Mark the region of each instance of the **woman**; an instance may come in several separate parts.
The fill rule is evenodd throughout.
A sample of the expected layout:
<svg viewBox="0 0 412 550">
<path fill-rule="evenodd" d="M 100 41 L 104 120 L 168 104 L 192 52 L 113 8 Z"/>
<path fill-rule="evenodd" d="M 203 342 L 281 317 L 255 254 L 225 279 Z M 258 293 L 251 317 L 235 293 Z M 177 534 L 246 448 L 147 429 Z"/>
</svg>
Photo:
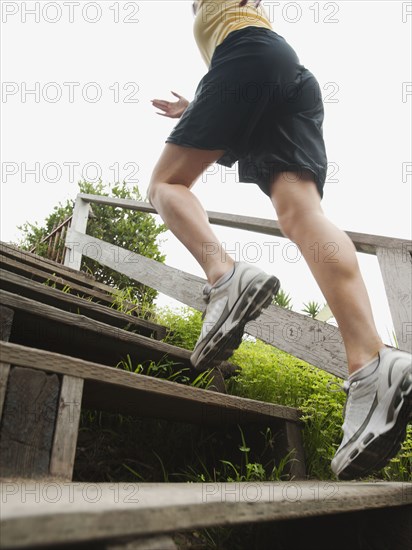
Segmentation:
<svg viewBox="0 0 412 550">
<path fill-rule="evenodd" d="M 236 262 L 223 250 L 209 223 L 205 211 L 190 190 L 203 171 L 214 162 L 230 167 L 238 160 L 240 181 L 256 183 L 270 199 L 275 209 L 282 232 L 298 246 L 309 266 L 339 325 L 347 354 L 349 377 L 343 386 L 348 393 L 343 428 L 343 440 L 332 462 L 332 469 L 341 480 L 360 477 L 384 466 L 397 452 L 405 434 L 408 417 L 412 410 L 412 363 L 410 354 L 385 346 L 377 333 L 367 292 L 358 266 L 354 245 L 347 235 L 326 219 L 320 205 L 326 176 L 327 162 L 322 133 L 323 105 L 318 83 L 312 73 L 300 63 L 295 51 L 272 28 L 259 0 L 253 6 L 246 0 L 197 0 L 195 4 L 194 36 L 208 70 L 199 83 L 194 98 L 190 103 L 177 93 L 178 101 L 153 100 L 153 105 L 161 109 L 166 117 L 181 118 L 167 139 L 165 147 L 153 171 L 148 193 L 149 199 L 171 231 L 190 251 L 202 267 L 208 280 L 203 293 L 207 305 L 202 331 L 191 358 L 193 366 L 198 369 L 211 367 L 228 358 L 239 344 L 246 323 L 257 316 L 271 301 L 280 286 L 277 278 L 247 264 Z M 330 248 L 332 242 L 336 251 L 332 258 Z"/>
</svg>

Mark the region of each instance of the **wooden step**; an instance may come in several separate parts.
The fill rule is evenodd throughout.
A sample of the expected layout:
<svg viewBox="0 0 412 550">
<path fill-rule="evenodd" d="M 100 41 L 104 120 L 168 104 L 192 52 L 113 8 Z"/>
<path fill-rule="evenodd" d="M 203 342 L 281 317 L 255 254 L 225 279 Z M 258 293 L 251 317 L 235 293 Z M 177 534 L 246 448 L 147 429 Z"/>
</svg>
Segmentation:
<svg viewBox="0 0 412 550">
<path fill-rule="evenodd" d="M 57 308 L 61 310 L 76 313 L 112 326 L 135 332 L 148 337 L 152 337 L 158 340 L 162 340 L 166 335 L 167 329 L 163 326 L 157 324 L 140 318 L 117 311 L 116 310 L 64 292 L 58 289 L 50 287 L 17 274 L 8 271 L 4 269 L 0 269 L 0 288 L 14 294 L 28 298 Z"/>
<path fill-rule="evenodd" d="M 0 342 L 0 355 L 2 363 L 31 368 L 42 371 L 57 373 L 83 379 L 85 381 L 83 403 L 87 407 L 114 412 L 179 420 L 212 425 L 228 423 L 282 420 L 298 423 L 300 418 L 298 409 L 225 394 L 221 394 L 149 376 L 134 373 L 120 369 L 116 369 L 96 363 L 11 343 Z"/>
<path fill-rule="evenodd" d="M 258 428 L 270 427 L 279 437 L 279 448 L 273 450 L 278 460 L 294 450 L 296 460 L 291 463 L 291 472 L 298 477 L 304 477 L 304 462 L 301 435 L 300 413 L 297 409 L 208 391 L 126 371 L 62 355 L 11 343 L 3 342 L 0 346 L 0 369 L 10 369 L 9 380 L 5 394 L 2 427 L 0 434 L 0 459 L 1 475 L 15 475 L 17 465 L 21 465 L 21 476 L 38 477 L 39 471 L 37 465 L 41 460 L 35 458 L 35 448 L 42 448 L 42 475 L 51 475 L 57 471 L 70 480 L 73 466 L 80 412 L 81 407 L 145 417 L 159 418 L 221 428 L 227 426 L 250 425 L 256 435 Z M 53 377 L 57 375 L 67 387 L 60 395 L 59 401 L 47 399 L 50 392 L 55 393 Z M 29 397 L 31 378 L 33 378 L 33 395 L 39 395 L 32 404 Z M 50 458 L 48 463 L 44 448 L 49 448 Z M 20 428 L 25 425 L 26 442 Z M 16 385 L 24 388 L 19 392 L 15 391 Z M 43 435 L 46 431 L 48 436 L 46 445 Z M 39 380 L 34 376 L 40 373 L 43 377 Z M 23 402 L 18 401 L 23 393 Z M 49 468 L 49 463 L 58 466 Z M 31 431 L 27 423 L 32 422 Z M 40 419 L 44 426 L 39 426 Z"/>
<path fill-rule="evenodd" d="M 4 255 L 0 255 L 0 266 L 6 270 L 36 281 L 42 283 L 48 281 L 61 290 L 70 286 L 70 293 L 74 294 L 78 294 L 84 297 L 88 297 L 105 305 L 110 306 L 113 301 L 113 297 L 107 293 L 100 290 L 85 286 L 73 280 L 65 275 L 58 274 L 45 271 L 36 267 L 29 266 L 14 259 L 9 258 Z"/>
<path fill-rule="evenodd" d="M 61 310 L 55 307 L 0 289 L 0 302 L 6 307 L 14 310 L 14 318 L 10 341 L 31 347 L 36 347 L 113 366 L 129 354 L 134 365 L 146 361 L 153 361 L 157 362 L 167 359 L 175 362 L 175 370 L 187 369 L 187 375 L 193 378 L 198 375 L 191 369 L 190 358 L 191 352 L 120 328 L 111 326 L 97 320 L 81 315 Z M 219 372 L 224 376 L 231 376 L 237 367 L 225 362 L 219 368 Z"/>
<path fill-rule="evenodd" d="M 171 536 L 165 535 L 158 536 L 153 536 L 133 538 L 131 541 L 118 541 L 106 544 L 104 550 L 178 550 L 179 547 L 176 545 Z"/>
<path fill-rule="evenodd" d="M 412 502 L 411 484 L 378 482 L 373 483 L 308 481 L 304 482 L 197 483 L 186 484 L 172 483 L 162 484 L 140 483 L 64 483 L 54 480 L 31 482 L 13 479 L 1 481 L 1 527 L 3 548 L 27 548 L 37 545 L 56 545 L 66 543 L 90 543 L 94 541 L 109 542 L 123 537 L 137 538 L 219 526 L 238 526 L 242 524 L 294 521 L 290 548 L 340 548 L 340 538 L 345 538 L 345 532 L 327 532 L 327 519 L 340 516 L 347 531 L 356 531 L 357 527 L 350 514 L 356 513 L 360 525 L 365 512 L 393 511 L 399 522 L 383 525 L 389 543 L 398 539 L 401 534 L 405 543 L 409 532 L 405 513 Z M 299 521 L 312 520 L 324 518 L 323 530 L 317 532 L 317 545 L 293 546 L 293 537 L 305 540 L 305 533 L 300 533 Z M 268 548 L 277 548 L 273 539 L 270 546 L 260 546 L 262 550 Z M 380 530 L 375 520 L 374 531 Z M 398 548 L 393 544 L 384 548 Z M 382 546 L 367 546 L 377 548 Z"/>
<path fill-rule="evenodd" d="M 38 281 L 43 282 L 48 281 L 60 288 L 66 287 L 70 288 L 69 293 L 72 294 L 76 293 L 110 306 L 113 299 L 114 288 L 97 280 L 91 274 L 76 270 L 72 268 L 30 252 L 25 251 L 9 245 L 0 241 L 0 264 L 8 270 Z M 130 306 L 134 313 L 136 312 L 136 305 L 125 300 L 124 303 Z"/>
<path fill-rule="evenodd" d="M 108 285 L 96 280 L 94 276 L 89 273 L 83 272 L 64 265 L 39 255 L 21 249 L 0 241 L 0 254 L 21 264 L 27 267 L 39 269 L 44 273 L 51 275 L 56 274 L 69 281 L 91 289 L 99 290 L 106 294 L 110 294 L 113 289 Z"/>
</svg>

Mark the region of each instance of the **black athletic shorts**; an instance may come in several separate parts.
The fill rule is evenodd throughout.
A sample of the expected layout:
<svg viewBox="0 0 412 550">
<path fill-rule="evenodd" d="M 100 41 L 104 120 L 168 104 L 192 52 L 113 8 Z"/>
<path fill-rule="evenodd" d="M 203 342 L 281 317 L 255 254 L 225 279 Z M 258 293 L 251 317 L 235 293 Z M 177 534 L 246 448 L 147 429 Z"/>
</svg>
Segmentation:
<svg viewBox="0 0 412 550">
<path fill-rule="evenodd" d="M 217 160 L 218 164 L 230 167 L 238 160 L 239 182 L 255 183 L 269 196 L 269 183 L 277 172 L 310 170 L 313 174 L 321 198 L 328 168 L 322 128 L 324 112 L 320 87 L 314 75 L 300 63 L 296 54 L 283 37 L 269 29 L 251 26 L 231 32 L 215 50 L 208 71 L 198 84 L 195 96 L 165 142 L 202 149 L 225 149 L 224 155 Z"/>
</svg>

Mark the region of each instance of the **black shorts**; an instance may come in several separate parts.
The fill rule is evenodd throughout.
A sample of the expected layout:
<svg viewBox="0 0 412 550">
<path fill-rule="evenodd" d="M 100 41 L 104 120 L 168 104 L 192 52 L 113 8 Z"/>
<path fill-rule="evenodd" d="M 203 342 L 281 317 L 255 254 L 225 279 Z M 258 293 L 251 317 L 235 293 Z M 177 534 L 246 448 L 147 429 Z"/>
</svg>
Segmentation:
<svg viewBox="0 0 412 550">
<path fill-rule="evenodd" d="M 269 29 L 251 26 L 231 32 L 215 50 L 208 71 L 198 84 L 194 98 L 165 142 L 202 149 L 222 149 L 226 153 L 216 161 L 219 165 L 230 167 L 238 160 L 239 182 L 256 183 L 268 196 L 270 182 L 276 172 L 309 170 L 313 174 L 321 198 L 328 168 L 322 128 L 324 112 L 320 87 L 314 75 L 300 63 L 296 53 L 281 36 Z"/>
</svg>

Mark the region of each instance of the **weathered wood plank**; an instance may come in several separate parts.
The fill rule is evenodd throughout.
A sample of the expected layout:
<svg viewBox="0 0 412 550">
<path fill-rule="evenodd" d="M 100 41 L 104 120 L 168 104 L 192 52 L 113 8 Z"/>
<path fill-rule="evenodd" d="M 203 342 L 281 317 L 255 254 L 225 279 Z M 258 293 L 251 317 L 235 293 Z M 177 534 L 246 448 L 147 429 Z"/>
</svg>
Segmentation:
<svg viewBox="0 0 412 550">
<path fill-rule="evenodd" d="M 0 305 L 0 340 L 4 341 L 8 341 L 10 337 L 11 332 L 14 313 L 13 310 L 3 306 L 4 305 Z"/>
<path fill-rule="evenodd" d="M 71 224 L 71 228 L 72 228 L 81 233 L 85 233 L 87 226 L 90 209 L 90 203 L 82 198 L 80 194 L 78 194 L 75 202 Z M 80 253 L 76 242 L 66 237 L 65 246 L 66 250 L 64 260 L 64 265 L 80 271 L 82 258 L 82 254 Z"/>
<path fill-rule="evenodd" d="M 10 370 L 10 365 L 2 362 L 0 362 L 0 423 L 2 418 L 5 399 L 7 388 L 8 381 Z"/>
<path fill-rule="evenodd" d="M 108 243 L 93 237 L 69 230 L 69 239 L 79 243 L 79 248 L 84 256 L 94 258 L 101 264 L 117 271 L 139 282 L 163 293 L 199 310 L 204 309 L 205 305 L 202 299 L 202 290 L 205 280 L 138 254 Z M 96 258 L 96 249 L 98 252 Z"/>
<path fill-rule="evenodd" d="M 54 261 L 20 249 L 4 243 L 0 241 L 0 253 L 9 258 L 35 268 L 41 268 L 41 270 L 52 275 L 61 277 L 70 286 L 73 284 L 79 284 L 81 288 L 85 287 L 94 291 L 100 291 L 105 295 L 111 296 L 113 292 L 113 287 L 96 280 L 90 273 L 75 270 Z M 125 300 L 125 304 L 129 303 Z M 129 305 L 134 306 L 134 304 Z"/>
<path fill-rule="evenodd" d="M 72 478 L 79 426 L 84 382 L 83 379 L 64 374 L 61 387 L 55 428 L 52 449 L 49 472 L 51 476 L 62 478 L 70 481 Z"/>
<path fill-rule="evenodd" d="M 250 523 L 322 517 L 351 512 L 397 508 L 401 511 L 412 500 L 404 498 L 404 483 L 337 483 L 313 480 L 305 482 L 202 483 L 188 484 L 177 483 L 157 484 L 91 483 L 55 484 L 38 482 L 33 489 L 38 498 L 22 498 L 28 490 L 27 484 L 12 480 L 1 483 L 2 511 L 2 545 L 13 548 L 37 545 L 84 542 L 122 537 L 158 535 L 186 530 L 222 525 L 236 525 Z"/>
<path fill-rule="evenodd" d="M 42 348 L 98 362 L 114 367 L 122 359 L 126 360 L 128 354 L 134 365 L 147 361 L 161 361 L 167 358 L 175 363 L 174 368 L 178 370 L 185 367 L 187 376 L 193 379 L 199 374 L 192 370 L 190 363 L 190 351 L 100 322 L 81 315 L 62 311 L 52 306 L 46 305 L 0 289 L 0 300 L 7 305 L 15 310 L 15 316 L 14 323 L 15 327 L 13 341 L 27 346 L 38 347 L 38 343 L 42 340 Z M 227 362 L 220 364 L 219 369 L 224 377 L 232 376 L 237 367 Z M 44 339 L 44 333 L 49 337 Z"/>
<path fill-rule="evenodd" d="M 210 223 L 227 227 L 231 227 L 279 237 L 284 237 L 276 220 L 258 218 L 240 215 L 207 211 Z M 371 254 L 375 254 L 377 247 L 395 248 L 400 250 L 404 249 L 412 250 L 412 241 L 384 236 L 366 234 L 355 232 L 345 231 L 354 243 L 356 249 L 360 252 Z M 119 199 L 115 198 L 84 194 L 78 194 L 86 201 L 98 204 L 104 204 L 110 206 L 118 206 L 129 209 L 155 214 L 158 212 L 147 202 L 140 202 L 129 199 Z"/>
<path fill-rule="evenodd" d="M 89 273 L 78 271 L 57 262 L 30 252 L 22 250 L 0 241 L 0 253 L 4 256 L 8 258 L 31 267 L 38 268 L 45 272 L 52 274 L 58 274 L 68 281 L 72 281 L 88 288 L 100 290 L 108 294 L 112 289 L 108 286 L 98 281 Z"/>
<path fill-rule="evenodd" d="M 59 336 L 61 341 L 73 340 L 78 332 L 82 334 L 85 345 L 93 339 L 103 347 L 110 344 L 119 348 L 122 343 L 123 352 L 127 344 L 127 352 L 131 353 L 133 349 L 139 350 L 142 356 L 156 360 L 160 360 L 166 356 L 179 362 L 183 362 L 187 367 L 189 364 L 190 352 L 163 342 L 111 326 L 82 315 L 63 311 L 59 309 L 0 289 L 0 298 L 2 303 L 15 310 L 16 324 L 16 338 L 22 339 L 32 337 L 30 326 L 21 327 L 19 322 L 19 314 L 23 314 L 26 321 L 29 317 L 34 319 L 33 323 L 39 326 L 46 321 L 52 322 L 57 328 L 60 326 Z M 91 348 L 90 355 L 97 351 Z M 17 335 L 17 325 L 20 331 Z"/>
<path fill-rule="evenodd" d="M 249 334 L 339 377 L 343 378 L 347 377 L 347 367 L 345 350 L 339 329 L 334 326 L 271 304 L 255 321 L 248 323 L 245 330 Z M 75 233 L 71 238 L 81 243 L 94 243 L 100 252 L 98 261 L 103 265 L 113 268 L 133 279 L 151 287 L 189 306 L 201 311 L 205 310 L 205 304 L 202 298 L 202 290 L 205 280 L 118 247 L 92 237 Z M 119 261 L 115 263 L 113 257 L 113 249 Z"/>
<path fill-rule="evenodd" d="M 11 333 L 12 326 L 14 314 L 14 311 L 0 304 L 0 341 L 9 341 Z M 0 421 L 2 416 L 8 380 L 10 369 L 10 364 L 2 363 L 0 370 Z"/>
<path fill-rule="evenodd" d="M 387 296 L 399 348 L 412 353 L 412 258 L 410 253 L 405 250 L 401 250 L 394 248 L 385 248 L 379 247 L 376 252 L 385 286 Z"/>
<path fill-rule="evenodd" d="M 258 319 L 247 324 L 245 330 L 249 334 L 329 373 L 341 378 L 347 378 L 347 365 L 346 354 L 341 334 L 338 328 L 332 325 L 292 311 L 271 304 L 267 309 L 262 312 Z"/>
<path fill-rule="evenodd" d="M 106 544 L 104 550 L 178 550 L 178 548 L 170 536 L 162 535 L 164 536 L 155 536 L 143 537 L 123 544 L 120 542 L 115 542 Z"/>
<path fill-rule="evenodd" d="M 92 285 L 96 279 L 89 273 L 79 271 L 59 263 L 58 264 L 54 261 L 30 251 L 24 250 L 11 243 L 7 243 L 3 241 L 0 241 L 0 253 L 12 258 L 28 264 L 29 265 L 39 265 L 46 271 L 53 272 L 57 267 L 68 277 L 80 277 L 82 282 L 85 284 Z"/>
<path fill-rule="evenodd" d="M 68 280 L 59 275 L 54 275 L 36 268 L 28 266 L 20 262 L 8 258 L 0 254 L 0 265 L 5 269 L 38 281 L 39 282 L 44 282 L 48 281 L 55 284 L 61 290 L 66 286 L 70 287 L 70 292 L 73 293 L 75 292 L 95 299 L 100 301 L 104 304 L 109 305 L 113 302 L 112 296 L 98 290 L 96 290 Z"/>
<path fill-rule="evenodd" d="M 30 478 L 42 477 L 48 474 L 60 383 L 57 374 L 47 374 L 38 370 L 13 366 L 10 371 L 0 433 L 0 476 L 18 476 Z M 30 367 L 29 359 L 25 366 Z M 4 360 L 13 365 L 13 361 Z"/>
<path fill-rule="evenodd" d="M 165 337 L 167 329 L 163 326 L 157 324 L 107 307 L 61 291 L 56 289 L 0 268 L 0 287 L 5 290 L 43 303 L 67 311 L 73 310 L 77 313 L 107 324 L 130 330 L 134 330 L 146 336 L 152 336 L 159 340 Z"/>
<path fill-rule="evenodd" d="M 0 352 L 3 361 L 16 365 L 25 366 L 29 365 L 34 369 L 77 377 L 85 380 L 84 393 L 84 406 L 91 402 L 95 406 L 112 406 L 119 413 L 133 411 L 138 415 L 161 417 L 205 424 L 235 424 L 242 421 L 272 421 L 277 418 L 295 422 L 299 421 L 300 413 L 297 409 L 209 391 L 172 382 L 113 368 L 71 357 L 10 343 L 0 343 Z"/>
<path fill-rule="evenodd" d="M 306 475 L 305 459 L 304 450 L 302 442 L 302 429 L 300 425 L 290 422 L 285 422 L 285 435 L 287 444 L 286 453 L 292 453 L 292 460 L 289 469 L 290 474 L 296 479 L 304 479 Z"/>
</svg>

